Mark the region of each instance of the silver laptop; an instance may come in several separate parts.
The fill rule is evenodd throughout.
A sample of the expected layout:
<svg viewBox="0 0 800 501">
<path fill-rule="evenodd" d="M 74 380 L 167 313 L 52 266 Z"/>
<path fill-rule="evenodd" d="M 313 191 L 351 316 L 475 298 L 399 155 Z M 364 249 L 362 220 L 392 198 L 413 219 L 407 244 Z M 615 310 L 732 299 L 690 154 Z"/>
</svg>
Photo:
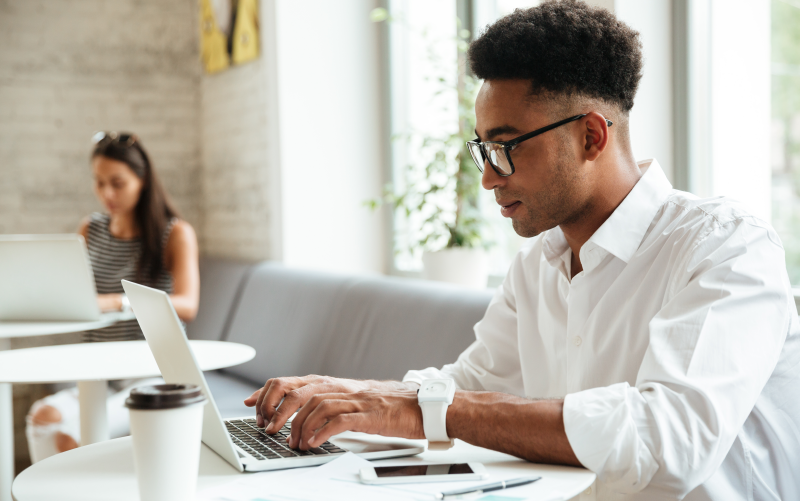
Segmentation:
<svg viewBox="0 0 800 501">
<path fill-rule="evenodd" d="M 0 316 L 0 321 L 98 321 L 101 317 L 96 297 L 95 284 L 83 237 L 76 234 L 58 234 L 54 235 L 0 235 Z"/>
<path fill-rule="evenodd" d="M 236 419 L 222 419 L 202 372 L 197 363 L 176 313 L 167 294 L 161 291 L 123 280 L 122 284 L 144 335 L 165 381 L 169 383 L 186 383 L 198 385 L 209 399 L 204 409 L 202 439 L 205 444 L 240 471 L 262 471 L 301 467 L 324 464 L 349 451 L 369 460 L 414 455 L 425 451 L 412 441 L 353 433 L 342 434 L 320 446 L 307 451 L 289 448 L 286 440 L 290 431 L 290 422 L 275 435 L 267 435 L 262 428 L 257 427 L 254 415 Z"/>
</svg>

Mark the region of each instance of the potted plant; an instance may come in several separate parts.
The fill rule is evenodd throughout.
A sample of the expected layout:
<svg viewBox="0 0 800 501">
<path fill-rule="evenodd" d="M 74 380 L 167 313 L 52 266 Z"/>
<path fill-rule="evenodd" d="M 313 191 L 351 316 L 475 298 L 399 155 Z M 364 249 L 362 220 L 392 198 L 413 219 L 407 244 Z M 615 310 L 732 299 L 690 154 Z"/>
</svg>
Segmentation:
<svg viewBox="0 0 800 501">
<path fill-rule="evenodd" d="M 401 228 L 402 238 L 397 239 L 395 247 L 398 252 L 405 250 L 416 257 L 421 257 L 424 278 L 454 283 L 473 288 L 485 288 L 488 275 L 488 258 L 486 250 L 491 244 L 486 237 L 486 225 L 479 206 L 481 176 L 464 143 L 474 138 L 475 121 L 474 106 L 479 83 L 466 69 L 466 53 L 470 32 L 459 28 L 457 36 L 458 75 L 435 75 L 429 78 L 440 85 L 440 93 L 457 93 L 457 130 L 436 135 L 413 132 L 395 137 L 413 146 L 416 154 L 400 173 L 398 185 L 388 185 L 381 199 L 368 201 L 368 205 L 374 209 L 384 203 L 390 204 L 406 223 Z M 376 9 L 371 16 L 374 21 L 388 20 L 386 13 Z"/>
</svg>

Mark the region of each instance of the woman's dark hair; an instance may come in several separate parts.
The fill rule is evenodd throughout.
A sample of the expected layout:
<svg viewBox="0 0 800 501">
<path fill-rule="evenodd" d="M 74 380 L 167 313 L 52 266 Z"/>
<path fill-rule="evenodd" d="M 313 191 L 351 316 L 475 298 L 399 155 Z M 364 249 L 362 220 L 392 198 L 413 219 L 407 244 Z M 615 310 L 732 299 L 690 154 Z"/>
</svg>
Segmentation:
<svg viewBox="0 0 800 501">
<path fill-rule="evenodd" d="M 137 281 L 146 280 L 155 281 L 164 268 L 164 234 L 171 219 L 179 216 L 155 172 L 149 158 L 140 141 L 131 135 L 133 140 L 131 144 L 115 141 L 108 137 L 98 142 L 93 150 L 91 158 L 101 156 L 125 163 L 143 183 L 138 202 L 134 210 L 135 220 L 140 230 L 141 250 L 136 272 Z"/>
<path fill-rule="evenodd" d="M 502 79 L 523 79 L 532 81 L 531 94 L 537 95 L 543 92 L 566 95 L 578 94 L 603 100 L 616 105 L 626 113 L 632 108 L 642 69 L 641 43 L 637 32 L 619 20 L 609 11 L 574 0 L 551 0 L 529 9 L 518 9 L 487 27 L 484 33 L 470 45 L 468 55 L 471 68 L 477 77 L 485 80 Z"/>
</svg>

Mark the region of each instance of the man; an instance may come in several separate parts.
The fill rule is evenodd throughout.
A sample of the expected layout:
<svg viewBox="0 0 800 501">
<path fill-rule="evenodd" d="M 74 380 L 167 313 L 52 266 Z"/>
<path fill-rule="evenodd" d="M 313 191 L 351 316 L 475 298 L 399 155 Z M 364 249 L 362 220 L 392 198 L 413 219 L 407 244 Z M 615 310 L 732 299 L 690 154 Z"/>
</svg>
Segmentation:
<svg viewBox="0 0 800 501">
<path fill-rule="evenodd" d="M 347 430 L 424 439 L 431 415 L 423 416 L 416 391 L 425 379 L 453 379 L 458 389 L 443 418 L 447 436 L 537 462 L 583 466 L 597 473 L 599 499 L 800 499 L 800 333 L 779 239 L 769 225 L 749 214 L 743 206 L 726 198 L 703 199 L 672 189 L 656 160 L 634 161 L 627 122 L 643 64 L 638 34 L 608 12 L 575 1 L 551 2 L 501 18 L 469 47 L 470 67 L 484 82 L 476 102 L 477 137 L 469 146 L 483 175 L 483 187 L 493 190 L 503 213 L 522 237 L 534 237 L 523 247 L 481 321 L 475 327 L 476 341 L 451 366 L 409 372 L 402 382 L 354 381 L 314 376 L 272 379 L 245 402 L 257 407 L 257 420 L 276 432 L 295 411 L 290 446 L 315 447 L 334 434 Z M 731 123 L 731 137 L 746 141 L 746 131 Z"/>
</svg>

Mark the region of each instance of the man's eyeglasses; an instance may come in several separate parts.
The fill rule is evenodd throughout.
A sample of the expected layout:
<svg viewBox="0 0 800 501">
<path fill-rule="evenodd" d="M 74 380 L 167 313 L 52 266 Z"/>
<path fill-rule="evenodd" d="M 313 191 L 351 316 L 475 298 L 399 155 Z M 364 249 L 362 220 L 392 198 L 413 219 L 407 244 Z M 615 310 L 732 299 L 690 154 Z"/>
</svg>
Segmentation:
<svg viewBox="0 0 800 501">
<path fill-rule="evenodd" d="M 586 114 L 580 114 L 541 128 L 508 141 L 500 142 L 490 141 L 482 142 L 477 138 L 466 143 L 472 157 L 481 173 L 484 171 L 484 163 L 487 161 L 499 176 L 506 177 L 512 175 L 515 170 L 510 154 L 516 146 L 523 142 L 536 136 L 566 124 L 577 120 L 586 116 Z M 606 118 L 606 122 L 609 127 L 614 123 Z"/>
<path fill-rule="evenodd" d="M 138 139 L 136 135 L 131 133 L 119 133 L 112 131 L 109 132 L 101 131 L 94 134 L 92 140 L 94 144 L 98 144 L 102 143 L 118 145 L 124 147 L 131 147 Z"/>
</svg>

